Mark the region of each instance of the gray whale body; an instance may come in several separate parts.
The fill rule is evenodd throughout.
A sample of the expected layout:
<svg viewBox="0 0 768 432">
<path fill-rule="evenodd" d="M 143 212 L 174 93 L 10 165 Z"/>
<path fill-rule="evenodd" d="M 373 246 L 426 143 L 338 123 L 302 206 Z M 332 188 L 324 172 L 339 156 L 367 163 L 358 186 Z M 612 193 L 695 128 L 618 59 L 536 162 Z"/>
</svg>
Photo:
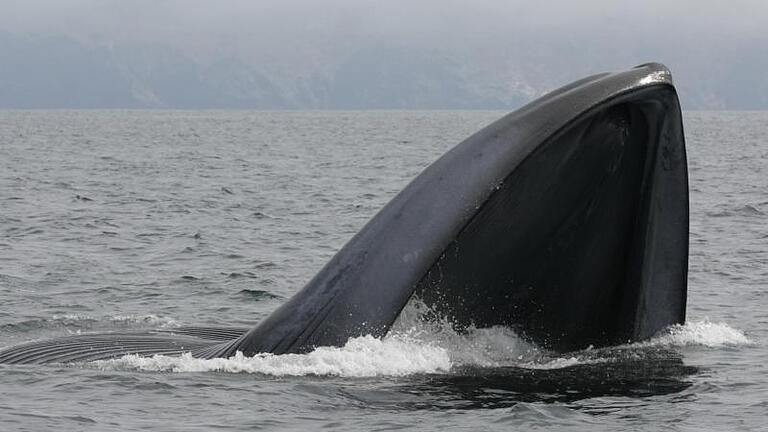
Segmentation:
<svg viewBox="0 0 768 432">
<path fill-rule="evenodd" d="M 508 326 L 533 343 L 557 351 L 571 351 L 591 346 L 604 346 L 645 339 L 671 324 L 684 323 L 687 291 L 688 235 L 688 186 L 685 147 L 680 107 L 669 70 L 652 62 L 622 72 L 593 75 L 556 90 L 489 125 L 453 148 L 421 173 L 358 232 L 306 286 L 264 320 L 251 329 L 188 328 L 142 332 L 81 335 L 17 345 L 0 351 L 1 363 L 39 363 L 87 361 L 119 357 L 126 354 L 173 355 L 189 352 L 200 358 L 230 357 L 239 351 L 249 356 L 258 353 L 304 353 L 320 346 L 341 346 L 350 338 L 365 335 L 384 337 L 410 298 L 418 295 L 436 317 L 447 318 L 459 332 L 466 327 Z"/>
</svg>

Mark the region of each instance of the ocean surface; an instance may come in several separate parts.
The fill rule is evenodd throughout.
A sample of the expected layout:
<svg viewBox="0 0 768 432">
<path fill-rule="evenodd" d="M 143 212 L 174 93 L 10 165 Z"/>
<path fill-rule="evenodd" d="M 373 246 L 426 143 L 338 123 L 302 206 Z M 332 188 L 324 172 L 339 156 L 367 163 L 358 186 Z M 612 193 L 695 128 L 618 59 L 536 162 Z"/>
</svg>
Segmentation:
<svg viewBox="0 0 768 432">
<path fill-rule="evenodd" d="M 691 230 L 688 323 L 668 329 L 647 342 L 557 356 L 530 345 L 505 328 L 481 329 L 458 335 L 441 323 L 426 325 L 416 318 L 422 306 L 410 303 L 391 334 L 382 340 L 362 336 L 339 348 L 320 348 L 310 354 L 203 360 L 186 357 L 125 357 L 111 361 L 53 365 L 0 365 L 0 431 L 138 430 L 169 431 L 218 430 L 486 430 L 541 429 L 602 431 L 671 430 L 685 431 L 768 430 L 768 112 L 692 112 L 685 115 L 691 190 Z M 475 131 L 504 114 L 499 112 L 0 111 L 0 347 L 35 339 L 90 332 L 192 326 L 249 326 L 262 319 L 299 289 L 373 214 L 434 159 Z"/>
</svg>

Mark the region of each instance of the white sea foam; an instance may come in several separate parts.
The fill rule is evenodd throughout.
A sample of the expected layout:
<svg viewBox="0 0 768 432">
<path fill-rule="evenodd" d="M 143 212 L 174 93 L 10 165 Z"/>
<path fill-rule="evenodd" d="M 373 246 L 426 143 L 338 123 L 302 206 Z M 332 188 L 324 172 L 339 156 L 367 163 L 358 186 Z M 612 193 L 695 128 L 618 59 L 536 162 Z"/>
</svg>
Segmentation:
<svg viewBox="0 0 768 432">
<path fill-rule="evenodd" d="M 350 339 L 344 347 L 321 347 L 307 354 L 261 354 L 249 358 L 240 353 L 228 359 L 195 359 L 189 353 L 179 357 L 163 356 L 143 357 L 131 355 L 112 360 L 93 362 L 98 368 L 106 369 L 175 372 L 205 372 L 252 373 L 279 376 L 297 376 L 312 375 L 349 377 L 398 376 L 417 374 L 448 373 L 457 366 L 481 367 L 515 367 L 531 369 L 559 369 L 578 365 L 617 361 L 609 348 L 604 354 L 588 350 L 581 353 L 558 355 L 541 349 L 525 341 L 508 328 L 500 327 L 473 329 L 458 333 L 445 321 L 431 322 L 421 319 L 427 311 L 420 303 L 411 303 L 394 325 L 389 335 L 383 339 L 366 336 Z M 655 346 L 671 346 L 675 347 L 696 346 L 714 347 L 740 345 L 753 343 L 742 332 L 723 323 L 714 323 L 704 319 L 672 327 L 648 341 L 626 345 L 621 348 L 637 349 L 638 355 L 645 348 Z"/>
<path fill-rule="evenodd" d="M 547 359 L 541 359 L 519 364 L 516 366 L 527 369 L 548 370 L 555 369 L 560 369 L 582 364 L 593 363 L 598 363 L 604 360 L 603 359 L 597 358 L 588 359 L 576 356 L 567 356 L 563 357 L 558 357 Z"/>
<path fill-rule="evenodd" d="M 386 376 L 399 376 L 422 373 L 434 373 L 447 372 L 452 365 L 445 349 L 433 345 L 414 342 L 397 337 L 380 340 L 368 335 L 352 339 L 342 348 L 328 347 L 321 347 L 307 354 L 286 354 L 282 355 L 262 354 L 246 358 L 241 352 L 228 359 L 197 359 L 188 354 L 177 357 L 162 356 L 144 357 L 133 355 L 125 356 L 118 359 L 93 362 L 99 367 L 105 369 L 127 369 L 147 371 L 198 372 L 214 371 L 234 373 L 257 373 L 277 376 L 330 375 L 349 377 Z"/>
<path fill-rule="evenodd" d="M 422 302 L 418 300 L 412 300 L 401 313 L 398 319 L 392 327 L 391 334 L 399 337 L 403 337 L 423 343 L 431 343 L 443 348 L 447 351 L 453 365 L 458 366 L 466 366 L 496 367 L 509 365 L 510 362 L 519 363 L 534 361 L 542 356 L 544 352 L 532 344 L 525 341 L 509 328 L 500 326 L 479 329 L 471 327 L 461 332 L 456 332 L 450 322 L 446 320 L 425 319 L 430 313 L 429 308 Z"/>
<path fill-rule="evenodd" d="M 714 347 L 748 345 L 755 343 L 740 330 L 734 328 L 723 322 L 712 322 L 707 319 L 697 321 L 690 321 L 682 325 L 675 325 L 670 327 L 653 338 L 647 343 L 659 345 L 686 346 L 697 346 Z"/>
<path fill-rule="evenodd" d="M 544 354 L 539 357 L 516 366 L 531 369 L 557 369 L 580 365 L 620 361 L 628 355 L 643 359 L 643 350 L 652 347 L 667 347 L 678 348 L 696 346 L 701 346 L 709 348 L 748 345 L 753 343 L 743 332 L 724 323 L 714 323 L 706 319 L 699 321 L 690 321 L 682 325 L 671 326 L 649 340 L 595 351 L 590 348 L 580 352 L 569 355 Z M 619 357 L 614 356 L 617 352 L 621 353 Z"/>
</svg>

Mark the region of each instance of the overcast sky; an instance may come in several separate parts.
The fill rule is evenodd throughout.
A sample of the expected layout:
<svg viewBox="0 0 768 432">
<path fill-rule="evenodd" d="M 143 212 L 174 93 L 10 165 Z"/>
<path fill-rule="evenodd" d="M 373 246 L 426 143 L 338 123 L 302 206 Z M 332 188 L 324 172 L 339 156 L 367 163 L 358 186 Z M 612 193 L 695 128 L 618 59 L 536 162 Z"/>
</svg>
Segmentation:
<svg viewBox="0 0 768 432">
<path fill-rule="evenodd" d="M 768 2 L 761 0 L 706 1 L 696 0 L 646 0 L 637 2 L 597 1 L 435 0 L 323 0 L 277 1 L 237 0 L 0 0 L 0 29 L 15 33 L 75 36 L 94 43 L 126 42 L 168 44 L 203 56 L 226 46 L 246 53 L 251 46 L 254 51 L 272 46 L 284 47 L 294 44 L 322 46 L 329 43 L 343 43 L 350 38 L 393 38 L 407 43 L 443 46 L 454 44 L 492 43 L 502 45 L 508 38 L 612 37 L 626 39 L 630 33 L 642 38 L 675 43 L 676 38 L 697 38 L 724 43 L 753 38 L 765 38 L 768 33 Z"/>
<path fill-rule="evenodd" d="M 437 50 L 451 58 L 489 68 L 500 58 L 512 58 L 519 64 L 539 62 L 569 69 L 562 64 L 575 63 L 574 70 L 551 71 L 553 82 L 576 78 L 572 74 L 635 66 L 634 62 L 661 61 L 695 80 L 707 74 L 701 69 L 714 67 L 720 55 L 730 63 L 740 57 L 768 55 L 768 0 L 703 1 L 699 0 L 646 0 L 639 2 L 588 0 L 579 1 L 467 0 L 274 0 L 0 0 L 0 31 L 25 36 L 66 36 L 93 46 L 133 45 L 170 47 L 205 65 L 227 57 L 270 70 L 275 74 L 300 74 L 305 70 L 318 71 L 334 67 L 334 60 L 356 51 L 395 45 Z M 562 63 L 545 61 L 559 57 L 567 58 Z"/>
</svg>

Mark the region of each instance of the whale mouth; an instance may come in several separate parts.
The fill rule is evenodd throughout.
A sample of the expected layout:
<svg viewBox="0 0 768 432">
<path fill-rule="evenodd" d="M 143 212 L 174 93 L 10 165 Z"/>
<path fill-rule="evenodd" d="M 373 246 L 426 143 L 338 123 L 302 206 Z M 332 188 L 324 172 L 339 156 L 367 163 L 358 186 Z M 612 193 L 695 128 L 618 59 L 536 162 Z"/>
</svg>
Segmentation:
<svg viewBox="0 0 768 432">
<path fill-rule="evenodd" d="M 685 322 L 688 250 L 688 197 L 687 166 L 680 108 L 669 70 L 658 64 L 648 64 L 623 72 L 591 76 L 562 87 L 491 124 L 453 148 L 427 168 L 373 217 L 301 290 L 250 330 L 193 329 L 132 334 L 85 335 L 30 343 L 0 350 L 0 363 L 38 363 L 99 360 L 127 355 L 179 355 L 185 352 L 202 359 L 261 354 L 305 354 L 319 347 L 341 347 L 357 337 L 384 337 L 414 294 L 430 308 L 433 319 L 446 320 L 456 330 L 502 326 L 545 349 L 562 352 L 648 339 L 664 327 Z"/>
<path fill-rule="evenodd" d="M 651 336 L 669 323 L 684 321 L 685 291 L 679 288 L 686 273 L 687 251 L 687 184 L 682 141 L 672 141 L 677 123 L 668 120 L 675 92 L 655 89 L 651 100 L 643 94 L 596 109 L 553 136 L 508 175 L 421 280 L 415 294 L 457 328 L 507 325 L 541 346 L 561 351 L 621 343 Z M 674 317 L 653 315 L 669 309 Z M 678 193 L 659 194 L 670 188 Z"/>
<path fill-rule="evenodd" d="M 687 291 L 688 232 L 688 193 L 686 156 L 680 108 L 669 70 L 658 64 L 649 64 L 624 72 L 587 77 L 559 89 L 498 120 L 456 146 L 423 171 L 356 234 L 303 289 L 243 337 L 213 354 L 302 353 L 321 345 L 343 346 L 348 339 L 364 335 L 384 336 L 414 293 L 434 310 L 437 318 L 447 318 L 457 328 L 506 325 L 536 344 L 559 352 L 645 339 L 667 326 L 684 322 Z"/>
</svg>

